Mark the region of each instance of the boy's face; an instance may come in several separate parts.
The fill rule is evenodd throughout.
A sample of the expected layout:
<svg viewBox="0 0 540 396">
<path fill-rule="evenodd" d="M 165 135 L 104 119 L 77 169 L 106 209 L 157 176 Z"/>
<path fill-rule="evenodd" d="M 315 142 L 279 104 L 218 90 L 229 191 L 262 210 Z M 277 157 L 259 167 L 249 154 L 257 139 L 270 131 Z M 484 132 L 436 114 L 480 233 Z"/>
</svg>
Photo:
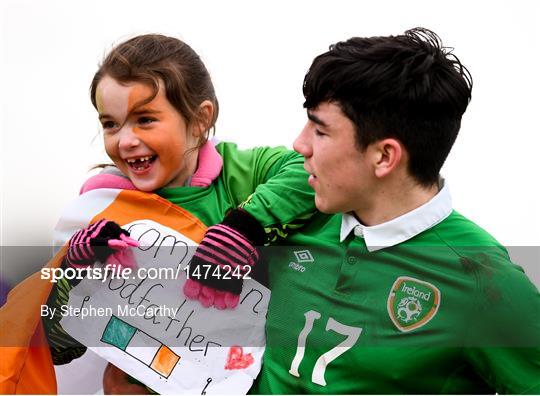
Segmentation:
<svg viewBox="0 0 540 396">
<path fill-rule="evenodd" d="M 312 109 L 308 110 L 308 120 L 304 128 L 293 144 L 295 150 L 305 157 L 304 167 L 309 174 L 309 183 L 315 192 L 315 204 L 322 213 L 332 213 L 356 211 L 361 208 L 367 208 L 371 205 L 370 197 L 376 182 L 371 161 L 372 155 L 369 145 L 363 152 L 359 149 L 356 143 L 356 129 L 352 121 L 344 114 L 339 106 L 334 103 L 324 102 Z"/>
</svg>

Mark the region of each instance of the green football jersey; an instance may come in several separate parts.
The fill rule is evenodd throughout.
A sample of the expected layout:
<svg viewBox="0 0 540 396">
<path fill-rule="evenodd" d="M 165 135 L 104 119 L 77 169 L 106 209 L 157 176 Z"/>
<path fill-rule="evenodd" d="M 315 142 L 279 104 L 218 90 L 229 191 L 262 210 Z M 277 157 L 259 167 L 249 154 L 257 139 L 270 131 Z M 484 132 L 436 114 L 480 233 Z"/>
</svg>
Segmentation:
<svg viewBox="0 0 540 396">
<path fill-rule="evenodd" d="M 314 192 L 307 182 L 307 174 L 303 167 L 304 158 L 297 153 L 281 147 L 261 147 L 239 151 L 235 143 L 217 143 L 216 148 L 223 160 L 222 172 L 209 187 L 176 187 L 159 189 L 156 193 L 164 198 L 196 215 L 207 226 L 219 223 L 229 209 L 241 206 L 256 218 L 265 229 L 271 241 L 277 236 L 285 237 L 289 230 L 303 223 L 315 213 Z"/>
<path fill-rule="evenodd" d="M 351 215 L 319 215 L 285 241 L 288 247 L 274 247 L 269 250 L 271 299 L 267 319 L 267 347 L 260 376 L 252 389 L 252 393 L 281 394 L 412 393 L 416 394 L 461 393 L 540 393 L 540 295 L 519 266 L 512 264 L 505 249 L 481 228 L 451 209 L 451 203 L 438 201 L 386 224 L 372 227 L 349 226 Z"/>
</svg>

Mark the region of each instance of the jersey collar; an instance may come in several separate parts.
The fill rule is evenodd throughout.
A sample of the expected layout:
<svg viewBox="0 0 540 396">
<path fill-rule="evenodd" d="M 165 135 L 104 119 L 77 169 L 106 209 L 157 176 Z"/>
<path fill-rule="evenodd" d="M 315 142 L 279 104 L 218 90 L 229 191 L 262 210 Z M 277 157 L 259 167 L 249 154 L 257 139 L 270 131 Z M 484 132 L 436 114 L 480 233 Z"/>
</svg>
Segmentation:
<svg viewBox="0 0 540 396">
<path fill-rule="evenodd" d="M 347 213 L 343 213 L 340 235 L 340 242 L 343 242 L 351 232 L 354 232 L 355 236 L 364 238 L 368 251 L 372 252 L 404 242 L 439 223 L 449 216 L 452 210 L 452 204 L 449 189 L 444 179 L 440 178 L 439 184 L 440 190 L 431 200 L 419 207 L 403 215 L 384 223 L 373 226 L 365 226 L 358 221 L 354 215 Z"/>
</svg>

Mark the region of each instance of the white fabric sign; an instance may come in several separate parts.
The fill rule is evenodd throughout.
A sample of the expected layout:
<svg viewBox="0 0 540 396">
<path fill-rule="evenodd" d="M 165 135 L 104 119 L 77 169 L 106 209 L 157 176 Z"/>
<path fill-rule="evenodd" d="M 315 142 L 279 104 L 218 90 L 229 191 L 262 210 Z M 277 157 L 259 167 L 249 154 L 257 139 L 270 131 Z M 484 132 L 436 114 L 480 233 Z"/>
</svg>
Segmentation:
<svg viewBox="0 0 540 396">
<path fill-rule="evenodd" d="M 253 279 L 245 279 L 239 305 L 235 310 L 221 310 L 203 307 L 199 302 L 186 299 L 182 291 L 186 278 L 185 267 L 189 262 L 197 244 L 183 235 L 151 220 L 139 220 L 123 226 L 142 246 L 132 249 L 138 266 L 133 272 L 142 275 L 130 278 L 84 279 L 70 293 L 69 303 L 61 324 L 68 333 L 101 356 L 159 393 L 223 394 L 247 392 L 260 370 L 265 341 L 264 328 L 270 291 Z"/>
</svg>

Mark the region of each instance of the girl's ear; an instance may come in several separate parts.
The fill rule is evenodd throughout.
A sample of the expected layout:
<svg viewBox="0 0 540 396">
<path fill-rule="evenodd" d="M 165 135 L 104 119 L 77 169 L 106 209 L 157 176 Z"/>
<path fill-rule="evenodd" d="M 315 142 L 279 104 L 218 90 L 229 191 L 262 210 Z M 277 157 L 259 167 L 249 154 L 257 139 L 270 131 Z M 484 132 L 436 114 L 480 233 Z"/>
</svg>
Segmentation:
<svg viewBox="0 0 540 396">
<path fill-rule="evenodd" d="M 194 124 L 193 132 L 192 132 L 195 137 L 201 137 L 209 128 L 212 121 L 215 109 L 214 108 L 214 104 L 209 100 L 204 100 L 199 106 L 197 119 Z"/>
</svg>

